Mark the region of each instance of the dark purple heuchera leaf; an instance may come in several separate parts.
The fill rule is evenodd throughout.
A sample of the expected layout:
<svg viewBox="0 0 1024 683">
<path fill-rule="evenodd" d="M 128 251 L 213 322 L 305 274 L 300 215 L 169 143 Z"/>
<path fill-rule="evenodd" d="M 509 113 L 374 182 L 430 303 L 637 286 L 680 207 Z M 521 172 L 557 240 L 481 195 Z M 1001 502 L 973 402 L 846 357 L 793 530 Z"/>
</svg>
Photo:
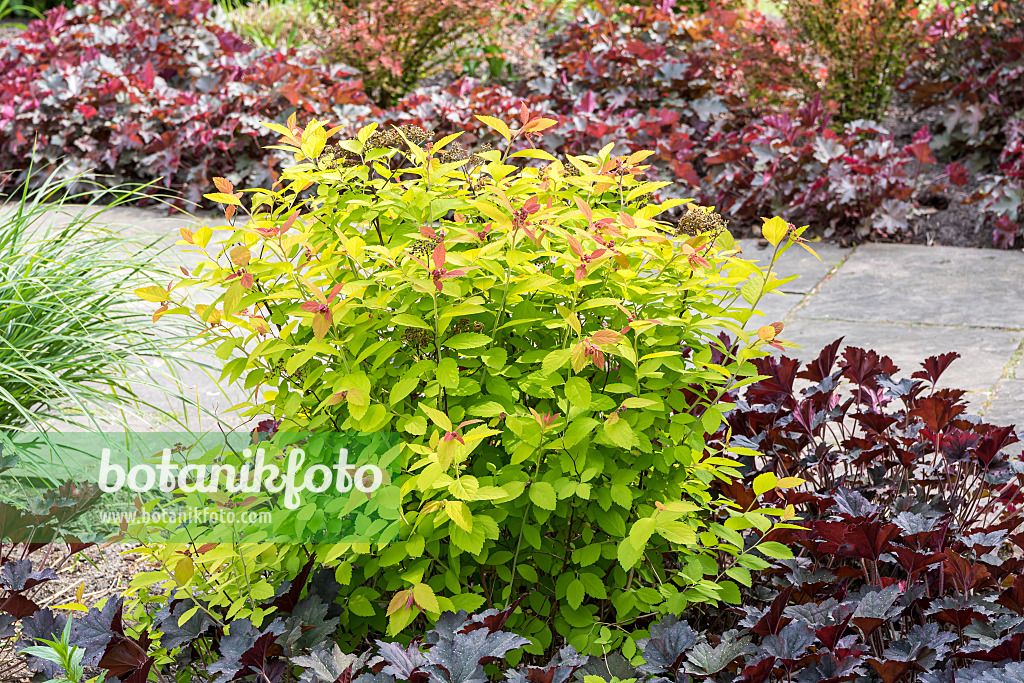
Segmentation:
<svg viewBox="0 0 1024 683">
<path fill-rule="evenodd" d="M 815 360 L 806 364 L 805 369 L 798 373 L 797 377 L 803 379 L 816 383 L 821 382 L 827 378 L 831 377 L 839 352 L 844 337 L 840 337 L 829 345 L 823 348 Z"/>
<path fill-rule="evenodd" d="M 774 656 L 770 655 L 760 659 L 753 664 L 749 664 L 743 668 L 739 679 L 740 683 L 765 683 L 770 677 L 777 661 Z"/>
<path fill-rule="evenodd" d="M 866 638 L 885 622 L 898 616 L 903 611 L 896 603 L 901 593 L 898 586 L 893 585 L 879 590 L 870 590 L 875 587 L 865 587 L 865 591 L 859 598 L 852 621 Z"/>
<path fill-rule="evenodd" d="M 532 666 L 519 670 L 506 672 L 505 678 L 508 683 L 566 683 L 576 671 L 582 668 L 587 662 L 587 658 L 580 656 L 572 646 L 566 646 L 560 650 L 546 667 L 536 667 Z M 607 676 L 608 671 L 602 662 L 601 669 L 596 669 Z M 619 669 L 624 661 L 619 654 L 617 666 Z M 629 668 L 627 663 L 625 668 Z"/>
<path fill-rule="evenodd" d="M 179 626 L 179 621 L 184 614 L 198 605 L 192 598 L 186 598 L 178 600 L 171 600 L 166 603 L 157 614 L 154 623 L 156 630 L 160 634 L 160 642 L 163 647 L 170 651 L 192 642 L 212 627 L 215 622 L 204 609 L 199 609 L 187 620 Z"/>
<path fill-rule="evenodd" d="M 153 658 L 148 656 L 145 644 L 122 635 L 114 635 L 109 641 L 101 658 L 98 663 L 99 667 L 107 671 L 109 675 L 124 680 L 142 671 L 147 671 L 152 666 Z"/>
<path fill-rule="evenodd" d="M 284 581 L 278 589 L 277 594 L 274 599 L 260 606 L 262 609 L 275 608 L 279 614 L 290 614 L 299 601 L 315 563 L 316 557 L 314 552 L 292 582 Z"/>
<path fill-rule="evenodd" d="M 1014 431 L 1014 425 L 1005 427 L 993 429 L 986 434 L 982 439 L 976 450 L 977 457 L 985 467 L 989 467 L 998 454 L 1010 446 L 1018 442 L 1019 440 Z"/>
<path fill-rule="evenodd" d="M 877 379 L 879 375 L 894 376 L 899 370 L 888 356 L 881 356 L 873 350 L 867 350 L 856 347 L 847 347 L 844 351 L 842 360 L 839 365 L 842 370 L 842 375 L 862 389 L 875 389 L 880 388 Z"/>
<path fill-rule="evenodd" d="M 330 640 L 336 633 L 340 618 L 326 618 L 330 608 L 314 595 L 301 600 L 283 620 L 284 631 L 281 636 L 281 644 L 291 650 L 308 650 Z"/>
<path fill-rule="evenodd" d="M 912 672 L 918 672 L 926 670 L 921 665 L 916 662 L 885 660 L 879 660 L 871 658 L 866 660 L 878 674 L 884 683 L 897 683 L 905 678 Z"/>
<path fill-rule="evenodd" d="M 786 626 L 779 634 L 766 637 L 762 642 L 761 647 L 763 652 L 780 660 L 783 664 L 790 665 L 800 659 L 811 647 L 816 641 L 815 633 L 811 627 L 804 622 L 796 621 Z"/>
<path fill-rule="evenodd" d="M 950 422 L 966 410 L 966 406 L 944 396 L 934 395 L 929 397 L 918 399 L 917 407 L 911 410 L 911 415 L 920 418 L 931 432 L 938 433 L 945 429 Z"/>
<path fill-rule="evenodd" d="M 854 609 L 851 605 L 843 605 L 840 614 L 847 613 L 838 623 L 822 626 L 815 630 L 816 636 L 823 646 L 834 653 L 845 632 L 846 632 L 853 617 Z"/>
<path fill-rule="evenodd" d="M 791 408 L 797 403 L 794 397 L 794 385 L 799 367 L 798 361 L 786 357 L 776 358 L 770 356 L 753 360 L 757 370 L 757 374 L 767 376 L 766 378 L 750 385 L 746 392 L 746 399 L 752 405 L 761 404 L 784 405 Z"/>
<path fill-rule="evenodd" d="M 275 683 L 283 674 L 285 670 L 284 662 L 279 659 L 284 652 L 275 642 L 285 628 L 278 620 L 261 631 L 254 626 L 249 619 L 237 619 L 231 622 L 228 635 L 224 636 L 220 643 L 221 659 L 207 667 L 209 673 L 216 674 L 215 683 L 225 683 L 253 674 L 267 676 L 269 683 Z"/>
<path fill-rule="evenodd" d="M 1024 575 L 1019 575 L 1013 578 L 1012 584 L 1004 590 L 995 602 L 1019 615 L 1024 615 Z"/>
<path fill-rule="evenodd" d="M 377 640 L 376 642 L 379 650 L 379 654 L 388 663 L 380 672 L 393 676 L 398 680 L 421 683 L 429 678 L 429 674 L 423 669 L 428 663 L 416 643 L 405 646 L 395 643 L 389 643 Z"/>
<path fill-rule="evenodd" d="M 434 629 L 426 634 L 423 639 L 424 644 L 431 645 L 436 643 L 445 638 L 451 638 L 457 633 L 466 633 L 485 628 L 492 633 L 501 631 L 508 619 L 526 597 L 525 593 L 503 610 L 491 609 L 471 616 L 464 610 L 460 610 L 456 613 L 446 612 L 439 617 Z"/>
<path fill-rule="evenodd" d="M 828 653 L 819 661 L 812 664 L 798 673 L 795 679 L 798 683 L 838 683 L 855 680 L 864 673 L 864 663 L 856 656 L 852 656 L 841 659 L 837 659 L 833 654 Z"/>
<path fill-rule="evenodd" d="M 954 657 L 981 661 L 996 662 L 1007 660 L 1018 662 L 1024 661 L 1024 633 L 1014 633 L 1004 637 L 995 644 L 990 644 L 983 649 L 970 651 L 965 650 L 957 652 Z"/>
<path fill-rule="evenodd" d="M 788 586 L 780 591 L 771 602 L 768 608 L 750 629 L 755 633 L 764 636 L 779 634 L 793 619 L 785 616 L 785 611 L 794 590 L 793 586 Z"/>
<path fill-rule="evenodd" d="M 27 641 L 53 640 L 60 639 L 68 618 L 47 608 L 38 610 L 31 616 L 21 621 L 21 634 L 24 639 L 17 644 L 17 650 L 35 643 Z M 30 670 L 40 672 L 52 680 L 62 671 L 58 664 L 29 655 L 25 659 Z"/>
<path fill-rule="evenodd" d="M 343 653 L 337 644 L 328 642 L 320 645 L 307 655 L 295 656 L 291 658 L 291 664 L 302 667 L 304 671 L 301 679 L 302 683 L 352 683 L 359 673 L 363 669 L 371 653 L 367 652 L 358 657 Z M 357 678 L 362 679 L 363 675 Z"/>
<path fill-rule="evenodd" d="M 851 518 L 868 518 L 879 514 L 879 508 L 868 500 L 860 493 L 851 489 L 843 487 L 838 489 L 831 494 L 834 501 L 834 507 L 831 512 Z"/>
<path fill-rule="evenodd" d="M 962 676 L 970 676 L 966 679 L 972 683 L 1024 683 L 1024 664 L 1016 662 L 1012 662 L 1002 667 L 991 668 L 981 671 L 972 666 L 970 670 L 962 670 L 958 673 L 962 674 L 955 679 L 960 680 Z"/>
<path fill-rule="evenodd" d="M 34 602 L 19 593 L 10 593 L 5 597 L 0 599 L 0 611 L 5 612 L 19 619 L 31 616 L 39 611 L 39 606 Z"/>
<path fill-rule="evenodd" d="M 686 658 L 687 662 L 685 669 L 686 673 L 698 676 L 711 676 L 721 671 L 737 660 L 757 651 L 751 644 L 749 638 L 736 636 L 735 632 L 725 633 L 719 645 L 713 647 L 705 642 L 699 642 L 689 651 Z"/>
<path fill-rule="evenodd" d="M 679 621 L 676 617 L 668 615 L 659 623 L 651 626 L 651 638 L 638 640 L 637 644 L 646 662 L 638 667 L 640 671 L 650 674 L 669 675 L 674 678 L 687 652 L 698 640 L 697 635 L 685 621 Z"/>
<path fill-rule="evenodd" d="M 10 591 L 18 592 L 28 590 L 44 582 L 59 578 L 53 569 L 49 568 L 34 572 L 32 562 L 29 558 L 16 561 L 7 561 L 0 569 L 0 586 Z"/>
<path fill-rule="evenodd" d="M 942 568 L 944 575 L 950 579 L 962 593 L 967 594 L 974 590 L 994 583 L 987 568 L 982 563 L 972 563 L 967 559 L 951 550 L 946 550 Z"/>
<path fill-rule="evenodd" d="M 923 369 L 912 374 L 912 378 L 917 378 L 927 380 L 934 385 L 952 362 L 961 357 L 960 353 L 954 352 L 950 352 L 927 358 L 921 365 Z"/>
<path fill-rule="evenodd" d="M 46 608 L 40 610 L 31 617 L 22 620 L 21 625 L 22 636 L 36 640 L 50 640 L 60 637 L 65 627 L 67 619 L 66 615 L 57 613 Z"/>
<path fill-rule="evenodd" d="M 961 630 L 970 625 L 973 620 L 987 621 L 992 613 L 990 609 L 976 601 L 959 595 L 955 597 L 948 597 L 934 601 L 926 611 L 929 616 L 933 616 L 939 622 L 950 625 Z"/>
<path fill-rule="evenodd" d="M 927 623 L 923 625 L 914 625 L 907 633 L 905 639 L 891 643 L 883 652 L 883 657 L 887 660 L 894 660 L 920 663 L 923 670 L 931 670 L 935 666 L 937 658 L 944 657 L 949 651 L 948 644 L 955 642 L 957 638 L 956 634 L 940 630 L 937 623 Z"/>
<path fill-rule="evenodd" d="M 531 642 L 515 634 L 500 631 L 492 633 L 485 629 L 479 629 L 468 633 L 456 633 L 452 639 L 443 639 L 427 651 L 424 656 L 430 664 L 425 668 L 430 675 L 430 680 L 446 683 L 486 683 L 487 679 L 482 664 L 504 657 L 506 653 Z"/>
<path fill-rule="evenodd" d="M 107 600 L 102 609 L 90 608 L 86 615 L 74 621 L 72 632 L 72 642 L 86 651 L 82 662 L 89 667 L 98 665 L 105 652 L 112 638 L 125 635 L 119 627 L 116 632 L 113 627 L 118 623 L 122 608 L 122 600 L 118 598 L 112 598 Z"/>
<path fill-rule="evenodd" d="M 17 634 L 16 627 L 17 619 L 11 615 L 0 615 L 0 640 L 12 638 Z"/>
</svg>

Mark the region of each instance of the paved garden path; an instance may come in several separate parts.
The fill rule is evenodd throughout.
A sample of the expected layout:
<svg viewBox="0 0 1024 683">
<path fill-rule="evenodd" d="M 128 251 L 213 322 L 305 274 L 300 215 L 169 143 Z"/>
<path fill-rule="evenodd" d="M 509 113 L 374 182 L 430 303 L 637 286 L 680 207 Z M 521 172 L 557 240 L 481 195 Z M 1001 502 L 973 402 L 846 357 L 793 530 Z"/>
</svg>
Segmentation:
<svg viewBox="0 0 1024 683">
<path fill-rule="evenodd" d="M 782 337 L 802 345 L 804 350 L 786 352 L 806 361 L 814 357 L 821 348 L 842 335 L 844 343 L 873 349 L 892 358 L 907 376 L 918 368 L 918 363 L 928 356 L 955 350 L 963 356 L 945 372 L 939 385 L 966 389 L 972 409 L 994 422 L 1024 424 L 1024 255 L 1020 252 L 873 243 L 846 250 L 830 244 L 813 244 L 822 261 L 795 247 L 784 255 L 779 266 L 780 275 L 799 274 L 800 278 L 782 287 L 787 296 L 772 297 L 763 303 L 765 319 L 786 323 Z M 755 260 L 769 260 L 771 251 L 759 248 L 756 240 L 742 240 L 743 254 Z"/>
<path fill-rule="evenodd" d="M 786 325 L 782 337 L 805 348 L 786 352 L 803 360 L 813 358 L 821 347 L 842 336 L 847 344 L 871 348 L 892 358 L 905 377 L 918 368 L 918 363 L 928 356 L 955 350 L 963 356 L 946 371 L 941 384 L 968 390 L 972 410 L 995 422 L 1024 425 L 1024 256 L 1021 252 L 887 244 L 867 244 L 850 249 L 824 243 L 813 245 L 822 261 L 795 247 L 777 264 L 780 275 L 799 274 L 797 279 L 781 288 L 785 295 L 771 295 L 761 303 L 764 318 L 751 324 L 781 321 Z M 195 219 L 169 218 L 166 213 L 132 208 L 111 210 L 104 219 L 124 234 L 177 238 L 179 226 L 197 227 Z M 216 414 L 239 399 L 239 392 L 218 388 L 205 371 L 189 371 L 182 378 L 182 389 Z M 758 246 L 758 240 L 741 240 L 744 257 L 767 262 L 772 252 Z M 191 258 L 176 251 L 168 258 L 180 258 L 187 267 Z"/>
</svg>

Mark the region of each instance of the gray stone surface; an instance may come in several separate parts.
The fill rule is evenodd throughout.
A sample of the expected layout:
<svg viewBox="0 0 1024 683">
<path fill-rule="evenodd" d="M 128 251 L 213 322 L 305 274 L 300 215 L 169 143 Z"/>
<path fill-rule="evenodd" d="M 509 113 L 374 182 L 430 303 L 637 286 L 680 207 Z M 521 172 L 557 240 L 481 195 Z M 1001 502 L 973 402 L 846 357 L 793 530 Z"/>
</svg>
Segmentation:
<svg viewBox="0 0 1024 683">
<path fill-rule="evenodd" d="M 851 249 L 840 247 L 833 243 L 810 243 L 809 245 L 820 257 L 820 261 L 799 246 L 794 246 L 781 256 L 776 266 L 777 276 L 781 278 L 796 274 L 798 278 L 782 287 L 781 291 L 789 293 L 806 294 L 818 284 L 851 253 Z M 744 257 L 765 266 L 770 262 L 773 252 L 771 247 L 760 247 L 757 239 L 741 239 L 739 243 Z"/>
<path fill-rule="evenodd" d="M 906 376 L 920 368 L 919 363 L 929 356 L 956 350 L 963 356 L 950 366 L 940 380 L 940 386 L 948 386 L 973 391 L 989 392 L 995 387 L 1012 355 L 1021 341 L 1022 333 L 1013 331 L 852 322 L 832 320 L 808 320 L 802 316 L 802 310 L 794 323 L 786 327 L 781 337 L 804 346 L 803 350 L 786 350 L 788 355 L 804 360 L 814 359 L 821 348 L 842 336 L 846 345 L 870 348 L 890 357 Z"/>
<path fill-rule="evenodd" d="M 745 328 L 750 329 L 755 329 L 759 327 L 776 321 L 780 322 L 784 321 L 787 315 L 805 299 L 803 294 L 784 294 L 776 292 L 772 292 L 763 297 L 759 303 L 757 309 L 762 315 L 753 315 Z"/>
<path fill-rule="evenodd" d="M 1001 425 L 1016 424 L 1019 430 L 1024 432 L 1024 379 L 1005 379 L 998 385 L 991 406 L 984 414 L 986 421 Z"/>
<path fill-rule="evenodd" d="M 800 315 L 809 318 L 825 318 L 866 322 L 904 322 L 943 325 L 1024 329 L 1024 254 L 983 249 L 884 244 L 866 244 L 857 248 L 835 275 L 826 282 Z"/>
</svg>

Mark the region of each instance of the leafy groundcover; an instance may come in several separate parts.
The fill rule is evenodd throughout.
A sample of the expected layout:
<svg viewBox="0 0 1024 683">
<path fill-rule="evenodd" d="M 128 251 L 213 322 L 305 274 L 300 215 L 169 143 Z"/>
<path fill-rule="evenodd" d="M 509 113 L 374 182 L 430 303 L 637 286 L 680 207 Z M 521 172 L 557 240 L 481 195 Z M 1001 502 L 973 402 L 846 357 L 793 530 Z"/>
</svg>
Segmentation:
<svg viewBox="0 0 1024 683">
<path fill-rule="evenodd" d="M 465 612 L 444 614 L 430 632 L 399 642 L 374 641 L 356 655 L 343 652 L 329 640 L 342 610 L 332 572 L 313 570 L 313 559 L 268 602 L 279 614 L 262 629 L 243 619 L 225 624 L 222 614 L 207 611 L 201 599 L 171 599 L 161 608 L 150 631 L 137 632 L 123 619 L 120 599 L 76 617 L 68 640 L 84 649 L 84 663 L 121 680 L 142 683 L 154 671 L 179 672 L 177 680 L 366 683 L 481 683 L 502 678 L 513 683 L 596 683 L 600 681 L 882 681 L 1009 683 L 1024 680 L 1024 586 L 1020 503 L 1024 466 L 1009 455 L 1017 441 L 1012 426 L 995 427 L 967 415 L 961 391 L 935 387 L 956 353 L 929 358 L 911 376 L 900 379 L 891 360 L 869 350 L 840 347 L 839 339 L 804 367 L 789 358 L 757 359 L 763 379 L 730 398 L 734 406 L 719 437 L 756 453 L 743 481 L 722 485 L 723 491 L 755 515 L 761 505 L 783 506 L 803 529 L 774 529 L 769 535 L 795 549 L 795 559 L 764 560 L 761 567 L 722 566 L 743 585 L 741 606 L 653 618 L 647 630 L 618 653 L 585 658 L 566 646 L 545 664 L 522 658 L 524 638 L 502 629 L 523 600 L 470 617 Z M 5 635 L 12 636 L 17 615 L 25 645 L 62 634 L 66 616 L 26 605 L 18 596 L 54 576 L 23 561 L 6 563 L 0 577 L 5 603 L 26 607 L 3 621 Z M 805 477 L 808 485 L 788 490 L 777 486 L 779 476 Z M 52 664 L 37 658 L 30 664 L 49 675 L 57 673 Z"/>
</svg>

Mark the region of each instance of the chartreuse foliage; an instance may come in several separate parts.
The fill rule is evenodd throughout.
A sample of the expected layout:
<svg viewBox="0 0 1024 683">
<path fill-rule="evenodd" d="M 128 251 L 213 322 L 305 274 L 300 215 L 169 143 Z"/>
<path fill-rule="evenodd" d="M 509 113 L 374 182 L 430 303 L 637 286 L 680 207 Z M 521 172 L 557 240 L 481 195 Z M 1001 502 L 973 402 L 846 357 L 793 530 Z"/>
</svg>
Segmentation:
<svg viewBox="0 0 1024 683">
<path fill-rule="evenodd" d="M 617 646 L 656 613 L 678 612 L 695 604 L 739 601 L 738 585 L 768 564 L 759 556 L 789 557 L 781 544 L 757 545 L 785 510 L 765 507 L 752 514 L 712 491 L 711 482 L 736 477 L 735 451 L 705 438 L 722 424 L 722 395 L 757 379 L 751 360 L 781 331 L 781 324 L 744 332 L 753 305 L 781 282 L 737 254 L 720 218 L 700 209 L 677 228 L 655 218 L 682 200 L 648 204 L 651 193 L 667 184 L 642 181 L 644 154 L 571 158 L 563 163 L 536 149 L 511 153 L 512 141 L 532 138 L 554 122 L 523 113 L 518 128 L 482 117 L 506 142 L 505 149 L 468 155 L 449 137 L 430 144 L 428 132 L 412 127 L 377 131 L 372 125 L 333 146 L 323 124 L 272 126 L 298 163 L 284 172 L 277 188 L 238 192 L 223 178 L 209 198 L 247 216 L 223 242 L 213 247 L 209 228 L 183 233 L 185 248 L 204 252 L 209 260 L 167 290 L 141 290 L 166 315 L 187 315 L 206 323 L 204 335 L 226 361 L 223 378 L 243 381 L 252 398 L 237 407 L 245 416 L 272 416 L 282 430 L 400 432 L 402 529 L 398 543 L 346 546 L 215 549 L 193 554 L 201 570 L 179 572 L 181 548 L 155 549 L 171 580 L 196 593 L 237 591 L 225 608 L 232 615 L 263 621 L 269 588 L 298 572 L 312 550 L 341 583 L 339 638 L 350 643 L 437 617 L 443 610 L 501 607 L 528 591 L 507 627 L 533 641 L 526 651 L 540 654 L 565 639 L 584 652 Z M 782 250 L 799 240 L 799 231 L 774 218 L 765 231 Z M 245 581 L 267 581 L 259 597 L 246 596 Z M 742 342 L 727 349 L 716 336 L 730 329 Z M 759 481 L 760 494 L 799 480 Z M 202 288 L 206 304 L 193 304 L 185 293 Z"/>
</svg>

